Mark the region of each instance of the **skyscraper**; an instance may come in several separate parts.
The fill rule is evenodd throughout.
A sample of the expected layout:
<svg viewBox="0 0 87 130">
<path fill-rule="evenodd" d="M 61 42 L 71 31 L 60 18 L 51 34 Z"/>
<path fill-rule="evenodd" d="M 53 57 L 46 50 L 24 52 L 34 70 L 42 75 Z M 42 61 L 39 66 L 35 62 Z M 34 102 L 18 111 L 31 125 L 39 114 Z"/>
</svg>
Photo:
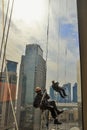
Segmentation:
<svg viewBox="0 0 87 130">
<path fill-rule="evenodd" d="M 63 86 L 68 96 L 66 98 L 66 102 L 68 102 L 66 103 L 71 102 L 71 83 L 66 83 L 68 84 L 64 84 Z"/>
<path fill-rule="evenodd" d="M 53 100 L 55 100 L 55 96 L 54 91 L 52 87 L 50 87 L 50 98 Z"/>
<path fill-rule="evenodd" d="M 77 82 L 78 86 L 77 90 L 78 96 L 78 102 L 81 103 L 81 78 L 80 65 L 80 61 L 78 61 L 77 64 Z"/>
<path fill-rule="evenodd" d="M 77 102 L 77 83 L 75 83 L 73 87 L 73 102 Z"/>
<path fill-rule="evenodd" d="M 11 102 L 12 100 L 13 108 L 15 108 L 16 95 L 16 91 L 17 75 L 16 71 L 17 69 L 17 62 L 13 61 L 7 60 L 7 69 L 8 75 L 6 73 L 6 68 L 5 70 L 2 74 L 1 78 L 0 87 L 0 108 L 1 106 L 0 111 L 1 116 L 0 125 L 1 123 L 0 127 L 1 127 L 0 129 L 4 130 L 6 129 L 8 130 L 10 127 L 11 129 L 15 128 L 14 122 L 14 118 L 12 108 Z M 8 76 L 8 80 L 7 79 Z"/>
<path fill-rule="evenodd" d="M 38 86 L 44 89 L 45 88 L 46 78 L 46 62 L 43 58 L 43 52 L 40 46 L 36 44 L 30 44 L 26 46 L 25 56 L 24 54 L 21 59 L 20 72 L 19 83 L 18 100 L 18 105 L 20 104 L 21 109 L 20 114 L 18 118 L 19 118 L 20 129 L 23 130 L 28 130 L 26 129 L 33 130 L 39 129 L 40 125 L 40 112 L 39 112 L 36 120 L 36 111 L 32 106 L 35 95 L 35 91 L 34 93 L 35 87 L 37 87 Z M 35 124 L 35 123 L 38 118 L 39 123 L 35 125 L 37 126 L 35 127 L 34 128 Z"/>
</svg>

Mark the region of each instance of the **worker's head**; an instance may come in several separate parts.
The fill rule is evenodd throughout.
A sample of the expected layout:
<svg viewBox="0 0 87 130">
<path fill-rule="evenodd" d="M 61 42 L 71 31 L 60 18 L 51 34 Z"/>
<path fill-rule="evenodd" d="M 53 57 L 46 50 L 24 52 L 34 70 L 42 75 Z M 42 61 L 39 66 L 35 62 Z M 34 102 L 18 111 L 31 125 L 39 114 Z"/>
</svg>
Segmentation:
<svg viewBox="0 0 87 130">
<path fill-rule="evenodd" d="M 52 83 L 53 84 L 56 82 L 53 80 Z"/>
<path fill-rule="evenodd" d="M 41 88 L 40 87 L 36 87 L 35 90 L 36 94 L 37 93 L 41 91 Z"/>
</svg>

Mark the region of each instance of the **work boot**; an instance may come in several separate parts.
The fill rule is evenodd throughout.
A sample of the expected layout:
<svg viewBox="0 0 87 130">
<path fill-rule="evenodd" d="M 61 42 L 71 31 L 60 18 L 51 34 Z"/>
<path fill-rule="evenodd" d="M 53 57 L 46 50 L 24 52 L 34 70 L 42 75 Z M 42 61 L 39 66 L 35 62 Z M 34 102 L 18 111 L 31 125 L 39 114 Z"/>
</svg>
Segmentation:
<svg viewBox="0 0 87 130">
<path fill-rule="evenodd" d="M 63 110 L 61 111 L 57 110 L 57 114 L 59 115 L 63 113 L 64 111 Z"/>
<path fill-rule="evenodd" d="M 64 96 L 62 95 L 61 95 L 62 98 L 65 98 L 65 94 Z"/>
<path fill-rule="evenodd" d="M 66 93 L 64 96 L 68 96 Z"/>
<path fill-rule="evenodd" d="M 56 118 L 54 121 L 54 125 L 55 124 L 61 125 L 63 123 L 59 122 Z"/>
</svg>

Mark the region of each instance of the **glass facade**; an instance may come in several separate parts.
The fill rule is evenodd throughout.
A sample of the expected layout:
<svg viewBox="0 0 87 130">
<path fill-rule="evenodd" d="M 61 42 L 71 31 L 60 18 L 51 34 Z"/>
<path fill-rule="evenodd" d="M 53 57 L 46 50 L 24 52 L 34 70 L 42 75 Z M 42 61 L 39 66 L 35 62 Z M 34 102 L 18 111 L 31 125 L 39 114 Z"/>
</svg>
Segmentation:
<svg viewBox="0 0 87 130">
<path fill-rule="evenodd" d="M 50 86 L 50 98 L 53 100 L 55 100 L 55 96 L 53 88 Z"/>
<path fill-rule="evenodd" d="M 38 124 L 36 128 L 34 125 L 34 130 L 36 130 L 37 127 L 39 130 L 40 124 L 40 113 L 39 111 L 37 115 L 37 113 L 32 106 L 35 95 L 35 87 L 39 86 L 44 89 L 45 88 L 46 78 L 46 63 L 44 59 L 43 58 L 43 52 L 39 45 L 35 44 L 30 44 L 26 46 L 26 49 L 25 54 L 26 55 L 22 56 L 20 68 L 19 87 L 20 85 L 19 89 L 19 93 L 21 93 L 21 98 L 17 99 L 21 101 L 21 107 L 25 110 L 20 112 L 20 116 L 19 117 L 21 130 L 28 129 L 33 130 L 33 125 L 36 124 L 36 118 L 38 118 Z M 22 117 L 22 122 L 24 125 L 21 124 L 21 117 L 22 113 L 25 113 L 23 119 Z M 38 114 L 38 117 L 37 116 Z"/>
<path fill-rule="evenodd" d="M 12 61 L 8 60 L 7 61 L 7 68 L 9 72 L 12 71 L 12 72 L 16 72 L 17 68 L 17 62 Z"/>
<path fill-rule="evenodd" d="M 73 102 L 77 102 L 77 83 L 75 83 L 73 87 Z"/>
</svg>

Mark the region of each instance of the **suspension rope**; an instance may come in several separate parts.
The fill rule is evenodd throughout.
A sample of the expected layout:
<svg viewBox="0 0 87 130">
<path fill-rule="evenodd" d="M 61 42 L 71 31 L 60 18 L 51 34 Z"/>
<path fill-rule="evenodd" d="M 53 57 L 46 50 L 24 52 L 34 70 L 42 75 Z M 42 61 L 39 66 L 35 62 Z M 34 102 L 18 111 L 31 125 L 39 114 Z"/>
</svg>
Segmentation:
<svg viewBox="0 0 87 130">
<path fill-rule="evenodd" d="M 66 43 L 65 50 L 65 77 L 64 75 L 65 79 L 65 85 L 66 83 L 67 71 L 66 70 L 67 64 L 66 66 L 67 62 L 67 45 Z M 68 11 L 67 13 L 68 5 L 68 0 L 66 0 L 66 5 L 65 3 L 66 8 L 65 6 L 66 13 L 66 17 L 67 19 Z M 65 112 L 65 119 L 67 116 L 67 112 Z M 65 124 L 65 130 L 67 129 L 67 124 Z M 66 99 L 65 97 L 65 104 L 67 100 Z"/>
<path fill-rule="evenodd" d="M 67 48 L 65 48 L 65 85 L 66 83 L 66 64 L 67 60 L 66 62 L 67 54 Z"/>
<path fill-rule="evenodd" d="M 43 130 L 46 128 L 46 130 L 49 130 L 49 110 L 44 110 L 46 111 L 41 111 L 41 125 L 40 129 Z"/>
<path fill-rule="evenodd" d="M 67 60 L 66 62 L 67 58 L 67 45 L 66 43 L 65 50 L 65 84 L 66 82 L 66 69 L 67 65 L 66 67 Z M 66 5 L 65 3 L 66 7 L 66 19 L 68 16 L 68 0 L 66 0 Z"/>
<path fill-rule="evenodd" d="M 10 16 L 8 26 L 6 37 L 4 48 L 4 52 L 2 61 L 1 72 L 1 78 L 2 76 L 3 69 L 4 65 L 4 61 L 6 56 L 6 51 L 7 43 L 9 32 L 11 20 L 13 10 L 14 0 L 12 2 L 12 3 Z"/>
<path fill-rule="evenodd" d="M 57 78 L 59 81 L 59 70 L 58 72 L 60 65 L 60 36 L 59 38 L 60 32 L 60 20 L 58 16 L 58 44 L 57 49 L 58 47 L 57 56 Z M 59 7 L 58 5 L 58 10 L 59 8 L 58 12 L 60 15 L 61 17 L 61 11 L 60 10 L 61 6 L 58 2 Z"/>
<path fill-rule="evenodd" d="M 49 35 L 49 22 L 50 10 L 50 0 L 48 0 L 48 14 L 47 19 L 48 17 L 47 22 L 48 20 L 47 27 L 47 36 L 46 49 L 46 72 L 47 70 L 47 65 L 48 53 L 48 47 Z"/>
<path fill-rule="evenodd" d="M 3 24 L 2 22 L 3 28 L 3 32 L 1 44 L 0 53 L 0 57 L 1 59 L 2 49 L 4 40 L 5 34 L 6 25 L 7 21 L 8 13 L 10 0 L 8 0 L 7 7 L 6 15 L 5 20 L 5 24 L 4 21 L 4 11 L 2 12 L 3 16 L 2 19 L 3 17 Z M 3 0 L 1 1 L 5 2 Z M 5 7 L 1 7 L 3 8 Z M 4 5 L 4 4 L 3 3 L 3 5 Z M 4 10 L 5 9 L 3 9 L 3 10 Z"/>
<path fill-rule="evenodd" d="M 2 25 L 2 30 L 4 30 L 4 0 L 2 0 L 2 15 L 3 13 L 2 18 L 2 23 L 3 27 Z"/>
<path fill-rule="evenodd" d="M 47 15 L 47 42 L 46 42 L 46 73 L 47 73 L 47 60 L 48 60 L 48 42 L 49 42 L 49 18 L 50 18 L 50 0 L 48 0 L 48 15 Z M 46 129 L 47 128 L 47 130 L 49 130 L 49 121 L 48 120 L 49 120 L 49 117 L 47 117 Z M 47 79 L 47 76 L 46 76 L 46 79 Z M 46 115 L 46 112 L 45 112 Z M 49 114 L 48 115 L 49 116 Z M 47 75 L 47 74 L 46 74 Z M 48 113 L 49 113 L 49 112 Z"/>
</svg>

